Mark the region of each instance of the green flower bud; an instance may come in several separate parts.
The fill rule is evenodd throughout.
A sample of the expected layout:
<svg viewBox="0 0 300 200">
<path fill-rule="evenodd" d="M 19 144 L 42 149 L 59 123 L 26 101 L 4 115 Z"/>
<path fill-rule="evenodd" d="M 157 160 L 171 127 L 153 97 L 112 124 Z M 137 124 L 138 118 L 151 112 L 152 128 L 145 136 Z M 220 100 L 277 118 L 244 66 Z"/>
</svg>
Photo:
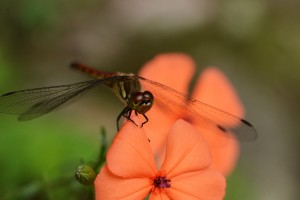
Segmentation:
<svg viewBox="0 0 300 200">
<path fill-rule="evenodd" d="M 95 172 L 93 168 L 87 165 L 81 165 L 77 167 L 75 174 L 76 179 L 82 184 L 85 185 L 89 185 L 93 184 L 96 176 Z"/>
</svg>

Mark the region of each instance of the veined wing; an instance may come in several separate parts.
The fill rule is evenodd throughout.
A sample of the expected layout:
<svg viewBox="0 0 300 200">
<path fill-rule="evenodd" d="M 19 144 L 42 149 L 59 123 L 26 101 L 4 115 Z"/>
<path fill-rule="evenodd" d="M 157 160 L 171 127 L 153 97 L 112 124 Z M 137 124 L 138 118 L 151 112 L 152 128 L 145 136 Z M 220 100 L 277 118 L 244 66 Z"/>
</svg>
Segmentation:
<svg viewBox="0 0 300 200">
<path fill-rule="evenodd" d="M 144 90 L 150 91 L 154 96 L 154 103 L 162 109 L 164 110 L 168 110 L 176 115 L 184 118 L 196 123 L 200 123 L 203 124 L 203 127 L 210 127 L 217 128 L 225 134 L 230 135 L 229 133 L 233 133 L 239 140 L 244 140 L 248 141 L 255 140 L 257 136 L 257 133 L 254 127 L 247 121 L 241 118 L 220 109 L 214 107 L 190 97 L 189 96 L 174 89 L 157 82 L 142 77 L 138 77 Z"/>
<path fill-rule="evenodd" d="M 30 120 L 43 115 L 52 111 L 58 108 L 74 97 L 87 91 L 97 86 L 111 84 L 109 83 L 125 80 L 131 77 L 127 76 L 116 76 L 111 78 L 97 80 L 93 80 L 82 82 L 66 85 L 57 86 L 45 87 L 23 90 L 12 92 L 7 93 L 0 96 L 0 113 L 3 113 L 19 115 L 19 120 Z"/>
</svg>

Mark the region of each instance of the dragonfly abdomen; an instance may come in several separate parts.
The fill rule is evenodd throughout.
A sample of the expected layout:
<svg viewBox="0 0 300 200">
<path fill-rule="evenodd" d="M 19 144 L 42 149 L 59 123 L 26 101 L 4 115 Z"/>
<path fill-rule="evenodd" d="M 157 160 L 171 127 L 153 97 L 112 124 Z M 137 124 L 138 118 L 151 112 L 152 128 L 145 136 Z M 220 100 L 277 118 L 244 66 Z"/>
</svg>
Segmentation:
<svg viewBox="0 0 300 200">
<path fill-rule="evenodd" d="M 114 72 L 105 72 L 98 70 L 96 70 L 92 68 L 85 65 L 78 63 L 75 62 L 71 63 L 70 67 L 76 70 L 80 71 L 93 77 L 97 79 L 103 79 L 112 77 L 118 75 L 118 73 Z"/>
</svg>

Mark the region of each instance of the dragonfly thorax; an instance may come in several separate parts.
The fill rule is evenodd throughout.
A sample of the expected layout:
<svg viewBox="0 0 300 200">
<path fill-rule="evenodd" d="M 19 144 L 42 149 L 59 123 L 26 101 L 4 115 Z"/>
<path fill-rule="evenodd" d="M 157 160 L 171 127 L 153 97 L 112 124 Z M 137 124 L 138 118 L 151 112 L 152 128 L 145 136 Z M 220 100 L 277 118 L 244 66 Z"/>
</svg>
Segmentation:
<svg viewBox="0 0 300 200">
<path fill-rule="evenodd" d="M 145 92 L 136 92 L 131 95 L 128 101 L 128 107 L 131 109 L 136 111 L 137 113 L 142 114 L 146 113 L 147 111 L 151 109 L 152 105 L 153 105 L 154 97 L 152 93 L 148 91 L 143 91 Z"/>
</svg>

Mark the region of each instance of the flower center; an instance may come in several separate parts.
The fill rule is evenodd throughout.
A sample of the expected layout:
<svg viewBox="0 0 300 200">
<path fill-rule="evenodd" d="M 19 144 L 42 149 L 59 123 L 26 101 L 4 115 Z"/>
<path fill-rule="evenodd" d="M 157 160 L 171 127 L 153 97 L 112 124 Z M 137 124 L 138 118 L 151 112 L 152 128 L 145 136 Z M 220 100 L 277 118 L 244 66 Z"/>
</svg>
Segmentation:
<svg viewBox="0 0 300 200">
<path fill-rule="evenodd" d="M 171 180 L 166 178 L 166 176 L 158 176 L 153 180 L 154 186 L 154 187 L 159 188 L 170 188 L 171 186 L 170 181 L 171 183 Z"/>
</svg>

